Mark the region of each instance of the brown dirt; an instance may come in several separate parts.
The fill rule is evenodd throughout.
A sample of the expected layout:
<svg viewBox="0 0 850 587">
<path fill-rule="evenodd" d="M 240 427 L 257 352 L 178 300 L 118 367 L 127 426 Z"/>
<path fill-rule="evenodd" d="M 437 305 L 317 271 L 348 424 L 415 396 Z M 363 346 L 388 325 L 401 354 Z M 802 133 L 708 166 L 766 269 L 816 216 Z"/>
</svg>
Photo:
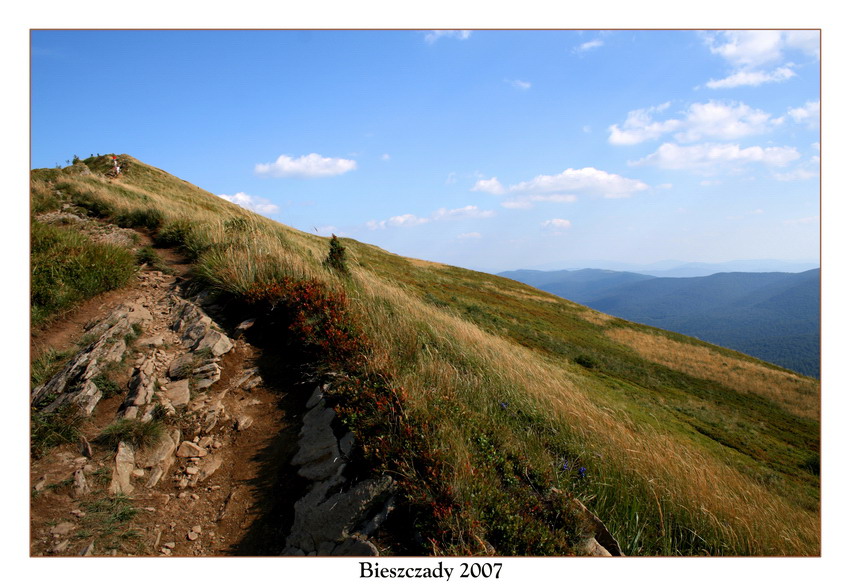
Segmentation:
<svg viewBox="0 0 850 587">
<path fill-rule="evenodd" d="M 222 401 L 230 418 L 222 418 L 208 436 L 210 457 L 222 458 L 222 464 L 211 476 L 195 485 L 185 473 L 191 459 L 179 458 L 153 489 L 144 488 L 148 473 L 136 482 L 128 503 L 136 513 L 129 519 L 110 519 L 96 511 L 99 506 L 116 503 L 107 492 L 115 457 L 115 447 L 91 443 L 93 456 L 86 460 L 79 445 L 59 446 L 31 463 L 30 480 L 32 489 L 30 547 L 32 556 L 77 556 L 94 540 L 94 555 L 201 556 L 242 555 L 279 555 L 291 522 L 293 498 L 301 494 L 304 486 L 288 463 L 295 451 L 306 390 L 287 373 L 263 373 L 263 383 L 249 390 L 229 386 L 245 369 L 261 364 L 261 351 L 240 339 L 232 351 L 223 356 L 221 379 L 204 392 L 211 395 L 230 389 Z M 151 294 L 149 279 L 92 299 L 31 336 L 31 352 L 51 346 L 58 349 L 71 347 L 82 335 L 86 324 L 104 317 L 121 302 Z M 124 394 L 102 400 L 93 414 L 80 429 L 86 438 L 94 440 L 103 428 L 114 421 Z M 177 252 L 166 249 L 157 249 L 167 264 L 176 271 L 152 293 L 159 295 L 182 279 L 189 267 Z M 189 416 L 179 413 L 175 425 L 182 429 L 182 440 L 203 439 Z M 81 497 L 74 497 L 73 472 L 82 467 L 93 492 Z M 234 425 L 239 416 L 250 416 L 254 423 L 240 431 Z M 131 369 L 128 365 L 112 379 L 125 385 Z M 142 245 L 150 242 L 148 235 L 142 235 Z"/>
</svg>

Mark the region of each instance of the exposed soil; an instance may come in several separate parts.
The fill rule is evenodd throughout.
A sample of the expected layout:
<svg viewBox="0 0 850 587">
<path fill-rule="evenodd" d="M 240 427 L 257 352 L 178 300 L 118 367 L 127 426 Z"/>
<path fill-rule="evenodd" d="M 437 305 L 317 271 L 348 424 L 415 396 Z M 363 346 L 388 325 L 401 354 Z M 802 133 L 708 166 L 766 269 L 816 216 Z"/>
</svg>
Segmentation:
<svg viewBox="0 0 850 587">
<path fill-rule="evenodd" d="M 240 337 L 232 350 L 221 357 L 221 378 L 209 388 L 195 393 L 211 397 L 221 393 L 225 416 L 209 433 L 200 430 L 187 412 L 178 412 L 172 425 L 182 429 L 182 440 L 194 440 L 208 447 L 209 457 L 222 461 L 213 474 L 200 482 L 186 469 L 202 464 L 188 458 L 178 458 L 167 474 L 151 490 L 145 487 L 148 473 L 138 468 L 131 495 L 117 499 L 108 492 L 116 455 L 114 445 L 101 445 L 93 441 L 115 419 L 124 393 L 102 400 L 80 430 L 91 442 L 91 457 L 84 456 L 84 447 L 76 444 L 56 447 L 31 463 L 31 556 L 78 556 L 93 544 L 94 556 L 123 555 L 174 556 L 279 555 L 292 521 L 292 502 L 303 493 L 304 483 L 288 463 L 294 453 L 308 387 L 297 370 L 264 364 L 261 351 Z M 70 347 L 84 335 L 86 325 L 105 318 L 120 302 L 146 300 L 155 318 L 139 337 L 168 329 L 167 317 L 154 310 L 168 291 L 178 291 L 189 266 L 176 250 L 156 249 L 174 275 L 158 275 L 91 299 L 46 327 L 32 333 L 30 347 L 34 357 L 48 347 L 62 349 Z M 256 367 L 263 380 L 255 387 L 234 384 L 247 369 Z M 82 468 L 92 491 L 77 497 L 74 486 L 74 472 Z M 123 389 L 132 370 L 132 355 L 123 369 L 111 377 Z M 253 420 L 246 428 L 235 423 L 246 416 Z M 141 244 L 151 244 L 148 236 L 140 233 Z M 98 511 L 111 507 L 110 514 Z"/>
</svg>

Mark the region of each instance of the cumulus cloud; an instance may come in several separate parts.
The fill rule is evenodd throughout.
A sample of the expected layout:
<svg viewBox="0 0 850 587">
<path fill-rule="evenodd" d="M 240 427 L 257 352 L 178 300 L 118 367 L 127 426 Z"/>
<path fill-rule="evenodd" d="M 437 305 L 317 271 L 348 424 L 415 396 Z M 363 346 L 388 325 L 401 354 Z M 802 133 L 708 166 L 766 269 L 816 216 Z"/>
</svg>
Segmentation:
<svg viewBox="0 0 850 587">
<path fill-rule="evenodd" d="M 488 193 L 495 195 L 500 195 L 505 193 L 505 188 L 496 177 L 486 180 L 478 180 L 471 190 L 472 191 L 478 191 Z"/>
<path fill-rule="evenodd" d="M 683 121 L 672 119 L 661 122 L 653 120 L 653 114 L 665 111 L 670 105 L 670 101 L 658 106 L 630 111 L 622 128 L 615 124 L 609 127 L 609 143 L 617 145 L 633 145 L 648 140 L 655 139 L 665 134 L 681 128 Z"/>
<path fill-rule="evenodd" d="M 706 83 L 706 87 L 713 89 L 733 88 L 743 86 L 759 86 L 765 83 L 772 83 L 786 81 L 797 74 L 788 66 L 784 66 L 775 69 L 771 72 L 763 71 L 738 71 L 722 79 L 718 80 L 711 79 Z"/>
<path fill-rule="evenodd" d="M 765 133 L 783 122 L 783 118 L 773 118 L 767 113 L 739 102 L 730 102 L 710 100 L 704 103 L 692 103 L 679 117 L 660 121 L 653 119 L 656 113 L 664 112 L 671 106 L 669 102 L 658 106 L 630 111 L 622 127 L 616 124 L 609 127 L 609 143 L 616 145 L 633 145 L 672 133 L 678 142 L 693 142 L 707 138 L 711 139 L 732 140 L 747 136 Z"/>
<path fill-rule="evenodd" d="M 496 177 L 486 180 L 480 180 L 470 189 L 496 195 L 505 195 L 509 196 L 501 205 L 507 208 L 529 208 L 538 202 L 555 202 L 564 203 L 576 201 L 578 194 L 608 198 L 619 198 L 628 197 L 635 193 L 648 189 L 648 185 L 638 180 L 627 178 L 591 167 L 579 169 L 569 168 L 556 175 L 539 175 L 532 179 L 505 187 Z"/>
<path fill-rule="evenodd" d="M 250 195 L 243 192 L 239 192 L 233 195 L 219 194 L 218 197 L 252 211 L 262 214 L 270 214 L 278 212 L 279 207 L 268 200 L 264 198 Z"/>
<path fill-rule="evenodd" d="M 782 167 L 799 158 L 799 153 L 794 147 L 771 147 L 765 148 L 758 146 L 742 148 L 737 144 L 722 144 L 710 143 L 688 146 L 684 146 L 665 142 L 657 151 L 638 161 L 629 163 L 633 165 L 652 165 L 663 169 L 678 170 L 693 170 L 710 174 L 731 166 L 752 163 L 759 163 L 772 167 Z"/>
<path fill-rule="evenodd" d="M 338 175 L 357 169 L 356 161 L 348 159 L 324 157 L 316 153 L 311 153 L 297 158 L 293 158 L 287 155 L 281 155 L 274 163 L 262 163 L 255 165 L 255 174 L 277 177 L 293 177 L 308 178 L 325 177 Z"/>
<path fill-rule="evenodd" d="M 818 128 L 820 121 L 820 100 L 815 101 L 808 101 L 803 107 L 793 108 L 788 110 L 788 115 L 796 122 L 806 124 L 811 128 Z"/>
<path fill-rule="evenodd" d="M 784 63 L 771 71 L 770 67 L 779 62 L 785 62 L 788 51 L 798 51 L 809 57 L 820 59 L 819 50 L 820 36 L 818 31 L 749 30 L 750 31 L 725 31 L 702 33 L 703 39 L 711 52 L 723 58 L 732 68 L 731 74 L 720 80 L 711 80 L 705 85 L 712 89 L 730 88 L 741 86 L 756 86 L 766 83 L 784 82 L 794 76 L 791 63 Z"/>
<path fill-rule="evenodd" d="M 453 219 L 471 219 L 489 218 L 494 216 L 495 212 L 487 210 L 482 210 L 472 204 L 461 208 L 453 209 L 441 208 L 436 211 L 429 217 L 420 217 L 413 214 L 405 214 L 392 217 L 388 219 L 379 221 L 373 220 L 367 222 L 366 225 L 370 230 L 384 229 L 391 227 L 412 227 L 431 222 Z"/>
<path fill-rule="evenodd" d="M 430 44 L 432 44 L 442 38 L 453 38 L 461 40 L 467 40 L 471 35 L 471 30 L 432 30 L 425 34 L 425 41 Z"/>
</svg>

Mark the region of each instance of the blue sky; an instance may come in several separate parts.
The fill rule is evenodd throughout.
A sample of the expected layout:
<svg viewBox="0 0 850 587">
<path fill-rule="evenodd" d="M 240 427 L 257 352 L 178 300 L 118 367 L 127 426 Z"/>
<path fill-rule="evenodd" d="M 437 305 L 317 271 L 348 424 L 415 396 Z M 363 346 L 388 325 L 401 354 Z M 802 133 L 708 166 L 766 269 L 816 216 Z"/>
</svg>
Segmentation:
<svg viewBox="0 0 850 587">
<path fill-rule="evenodd" d="M 52 167 L 80 154 L 124 152 L 262 214 L 305 231 L 348 236 L 403 255 L 491 271 L 531 267 L 566 268 L 588 260 L 645 264 L 667 259 L 710 262 L 744 259 L 819 260 L 820 42 L 818 31 L 575 31 L 405 30 L 387 31 L 33 31 L 31 35 L 31 166 Z"/>
</svg>

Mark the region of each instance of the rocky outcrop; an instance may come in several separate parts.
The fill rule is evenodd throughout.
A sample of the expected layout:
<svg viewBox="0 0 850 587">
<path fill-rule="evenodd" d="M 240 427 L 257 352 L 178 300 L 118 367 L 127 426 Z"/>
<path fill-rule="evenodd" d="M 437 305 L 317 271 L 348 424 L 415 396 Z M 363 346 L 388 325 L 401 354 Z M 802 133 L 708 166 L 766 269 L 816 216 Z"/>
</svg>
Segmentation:
<svg viewBox="0 0 850 587">
<path fill-rule="evenodd" d="M 60 371 L 44 384 L 33 390 L 30 401 L 34 405 L 46 405 L 41 409 L 45 412 L 51 413 L 68 404 L 77 405 L 85 415 L 91 415 L 103 395 L 94 380 L 110 366 L 121 362 L 127 349 L 127 340 L 135 335 L 134 326 L 142 326 L 152 320 L 151 312 L 140 303 L 129 303 L 121 305 L 105 319 L 88 330 L 87 335 L 95 340 L 75 355 Z"/>
<path fill-rule="evenodd" d="M 318 386 L 307 403 L 308 412 L 304 415 L 299 440 L 299 448 L 291 463 L 299 467 L 298 475 L 313 482 L 308 491 L 294 506 L 294 519 L 283 555 L 316 555 L 371 556 L 378 554 L 378 549 L 368 539 L 384 521 L 393 507 L 394 481 L 388 476 L 367 479 L 354 483 L 344 475 L 348 458 L 353 445 L 353 435 L 347 433 L 338 439 L 332 426 L 335 416 L 334 410 L 326 405 L 323 396 L 326 387 Z"/>
</svg>

